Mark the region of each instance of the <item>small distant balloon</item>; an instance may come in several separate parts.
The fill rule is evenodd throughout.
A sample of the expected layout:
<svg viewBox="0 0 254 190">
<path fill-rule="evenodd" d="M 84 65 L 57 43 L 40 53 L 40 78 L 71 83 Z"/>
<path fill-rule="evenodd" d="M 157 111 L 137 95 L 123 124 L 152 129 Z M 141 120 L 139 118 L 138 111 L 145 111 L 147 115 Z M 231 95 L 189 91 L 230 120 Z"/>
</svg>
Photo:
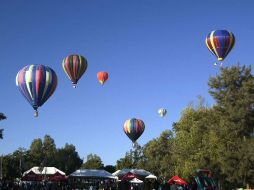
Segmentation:
<svg viewBox="0 0 254 190">
<path fill-rule="evenodd" d="M 57 86 L 57 76 L 53 69 L 49 67 L 42 65 L 28 65 L 23 68 L 17 73 L 16 80 L 16 84 L 20 92 L 31 105 L 35 111 L 35 117 L 39 116 L 38 115 L 38 107 L 42 106 L 49 98 L 54 92 Z"/>
<path fill-rule="evenodd" d="M 0 129 L 0 139 L 3 139 L 3 133 L 4 129 Z"/>
<path fill-rule="evenodd" d="M 125 133 L 129 138 L 132 142 L 134 147 L 134 143 L 135 144 L 137 139 L 141 136 L 145 129 L 145 125 L 143 121 L 140 119 L 133 118 L 131 119 L 127 119 L 124 124 L 124 127 L 123 128 Z"/>
<path fill-rule="evenodd" d="M 206 45 L 207 47 L 210 51 L 213 54 L 217 57 L 218 61 L 223 61 L 232 49 L 234 46 L 235 42 L 235 38 L 232 32 L 230 32 L 226 30 L 215 30 L 213 31 L 207 35 L 206 40 Z M 217 64 L 216 62 L 215 66 Z"/>
<path fill-rule="evenodd" d="M 107 80 L 108 78 L 108 73 L 104 71 L 101 71 L 97 73 L 97 76 L 98 80 L 102 86 Z"/>
<path fill-rule="evenodd" d="M 73 86 L 73 88 L 76 88 L 77 83 L 82 76 L 85 72 L 88 66 L 86 58 L 81 55 L 70 55 L 63 59 L 62 65 L 63 69 L 69 78 L 72 82 Z"/>
<path fill-rule="evenodd" d="M 160 108 L 158 111 L 158 112 L 160 116 L 161 117 L 165 117 L 167 113 L 167 110 L 164 108 Z"/>
</svg>

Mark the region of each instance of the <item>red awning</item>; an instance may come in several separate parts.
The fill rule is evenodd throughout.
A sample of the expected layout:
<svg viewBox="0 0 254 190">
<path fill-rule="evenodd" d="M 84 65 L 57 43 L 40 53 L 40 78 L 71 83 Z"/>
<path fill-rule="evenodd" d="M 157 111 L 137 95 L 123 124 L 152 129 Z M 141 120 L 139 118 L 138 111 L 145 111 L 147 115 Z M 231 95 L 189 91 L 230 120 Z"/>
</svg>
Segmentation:
<svg viewBox="0 0 254 190">
<path fill-rule="evenodd" d="M 174 176 L 166 182 L 169 184 L 173 184 L 173 182 L 174 182 L 179 185 L 187 185 L 187 184 L 184 180 L 177 176 Z"/>
<path fill-rule="evenodd" d="M 36 174 L 32 171 L 30 172 L 21 178 L 23 181 L 42 181 L 43 177 L 44 176 Z"/>
<path fill-rule="evenodd" d="M 121 179 L 123 181 L 129 181 L 135 178 L 136 178 L 138 177 L 134 174 L 130 172 L 128 172 L 128 173 L 124 175 Z"/>
<path fill-rule="evenodd" d="M 49 181 L 66 181 L 67 179 L 67 177 L 66 176 L 61 174 L 58 172 L 57 172 L 53 175 L 49 176 Z"/>
</svg>

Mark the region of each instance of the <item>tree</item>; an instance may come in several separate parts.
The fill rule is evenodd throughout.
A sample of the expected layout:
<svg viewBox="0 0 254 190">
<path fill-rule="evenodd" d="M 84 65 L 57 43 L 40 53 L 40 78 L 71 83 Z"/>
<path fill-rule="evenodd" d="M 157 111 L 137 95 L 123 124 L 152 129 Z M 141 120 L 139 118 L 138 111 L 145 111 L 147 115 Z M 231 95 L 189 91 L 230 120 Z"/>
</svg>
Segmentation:
<svg viewBox="0 0 254 190">
<path fill-rule="evenodd" d="M 94 154 L 90 154 L 87 156 L 87 160 L 86 162 L 82 164 L 82 168 L 85 169 L 103 169 L 104 166 L 101 159 L 98 155 Z"/>
<path fill-rule="evenodd" d="M 217 162 L 216 159 L 218 155 L 217 153 L 218 139 L 216 135 L 216 130 L 217 118 L 211 109 L 207 108 L 201 104 L 196 108 L 189 106 L 184 110 L 180 119 L 178 122 L 174 123 L 173 128 L 175 132 L 175 138 L 173 146 L 173 152 L 175 163 L 175 174 L 176 174 L 188 180 L 194 173 L 196 169 L 201 168 L 207 168 L 213 170 L 214 173 L 216 168 L 215 166 Z"/>
<path fill-rule="evenodd" d="M 116 167 L 112 165 L 106 165 L 104 168 L 104 170 L 109 172 L 110 173 L 114 173 L 116 171 Z"/>
<path fill-rule="evenodd" d="M 30 158 L 32 163 L 33 163 L 33 166 L 40 166 L 42 163 L 44 159 L 43 148 L 43 144 L 41 139 L 39 137 L 38 139 L 34 139 L 30 146 L 29 155 Z"/>
<path fill-rule="evenodd" d="M 9 154 L 3 157 L 3 176 L 4 178 L 12 180 L 16 178 L 20 178 L 22 176 L 22 172 L 23 174 L 25 168 L 23 166 L 25 165 L 21 163 L 23 162 L 23 161 L 26 156 L 27 152 L 24 148 L 17 148 L 19 149 L 15 151 L 11 154 Z"/>
<path fill-rule="evenodd" d="M 61 148 L 56 151 L 55 160 L 55 166 L 66 173 L 68 175 L 72 173 L 76 170 L 80 168 L 82 163 L 82 161 L 79 156 L 74 145 L 70 144 L 65 144 L 65 147 L 63 148 Z"/>
<path fill-rule="evenodd" d="M 229 184 L 228 188 L 235 186 L 246 186 L 247 183 L 254 185 L 254 164 L 253 149 L 249 148 L 254 146 L 253 142 L 254 116 L 254 78 L 251 72 L 251 67 L 241 67 L 239 64 L 230 68 L 222 68 L 220 75 L 210 78 L 209 83 L 208 82 L 210 88 L 209 92 L 216 101 L 216 105 L 214 107 L 214 111 L 216 112 L 219 119 L 219 123 L 217 129 L 217 135 L 220 140 L 220 153 L 218 158 L 221 170 L 223 176 L 224 184 Z"/>
<path fill-rule="evenodd" d="M 119 158 L 121 159 L 117 160 L 116 167 L 117 170 L 120 170 L 126 168 L 133 168 L 132 156 L 131 154 L 127 152 L 124 158 Z"/>
<path fill-rule="evenodd" d="M 172 154 L 173 148 L 172 149 L 173 141 L 173 134 L 171 131 L 167 130 L 161 133 L 160 137 L 157 138 L 150 141 L 145 145 L 144 146 L 144 157 L 143 168 L 151 172 L 160 177 L 166 177 L 168 178 L 174 175 L 174 163 Z"/>
<path fill-rule="evenodd" d="M 2 113 L 0 113 L 0 121 L 3 120 L 7 119 L 7 117 Z M 0 129 L 0 139 L 3 139 L 3 133 L 4 129 Z"/>
<path fill-rule="evenodd" d="M 44 156 L 43 162 L 44 166 L 54 166 L 54 159 L 56 151 L 56 147 L 53 137 L 52 139 L 49 135 L 45 135 L 44 137 L 43 144 L 43 158 Z"/>
<path fill-rule="evenodd" d="M 56 146 L 53 139 L 48 135 L 45 135 L 43 141 L 39 137 L 38 139 L 34 139 L 30 146 L 29 155 L 34 166 L 46 167 L 53 166 L 54 166 L 55 162 L 53 161 L 55 160 Z"/>
<path fill-rule="evenodd" d="M 32 167 L 29 161 L 28 152 L 25 148 L 18 148 L 17 150 L 13 152 L 11 156 L 14 167 L 17 173 L 17 176 L 15 177 L 21 177 L 24 171 L 25 171 L 31 168 Z"/>
<path fill-rule="evenodd" d="M 18 177 L 20 177 L 20 174 L 18 170 L 17 171 L 18 164 L 17 160 L 14 159 L 12 155 L 13 154 L 9 154 L 4 156 L 2 161 L 3 163 L 2 174 L 3 172 L 3 178 L 7 179 L 12 180 Z"/>
</svg>

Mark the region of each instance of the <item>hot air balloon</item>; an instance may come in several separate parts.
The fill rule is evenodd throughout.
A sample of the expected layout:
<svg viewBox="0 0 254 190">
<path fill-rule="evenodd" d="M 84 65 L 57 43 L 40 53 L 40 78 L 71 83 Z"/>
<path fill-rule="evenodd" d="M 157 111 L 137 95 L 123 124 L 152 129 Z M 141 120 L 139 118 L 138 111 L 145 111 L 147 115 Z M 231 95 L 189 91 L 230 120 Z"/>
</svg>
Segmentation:
<svg viewBox="0 0 254 190">
<path fill-rule="evenodd" d="M 63 68 L 65 72 L 69 78 L 72 82 L 73 86 L 73 88 L 77 88 L 76 87 L 78 81 L 82 76 L 85 72 L 87 68 L 87 61 L 83 56 L 79 55 L 69 55 L 63 60 L 62 65 Z"/>
<path fill-rule="evenodd" d="M 3 133 L 4 129 L 0 129 L 0 139 L 3 139 Z"/>
<path fill-rule="evenodd" d="M 235 43 L 235 38 L 232 32 L 230 32 L 226 30 L 215 30 L 208 34 L 206 38 L 206 44 L 209 50 L 217 57 L 218 61 L 223 61 L 226 57 L 233 47 Z"/>
<path fill-rule="evenodd" d="M 101 71 L 97 73 L 97 77 L 99 81 L 101 84 L 102 85 L 107 81 L 108 77 L 108 73 L 104 71 Z"/>
<path fill-rule="evenodd" d="M 164 117 L 167 113 L 167 110 L 165 108 L 161 108 L 158 110 L 158 114 L 159 112 L 160 117 Z"/>
<path fill-rule="evenodd" d="M 54 92 L 57 86 L 57 76 L 53 69 L 49 67 L 42 65 L 30 65 L 26 66 L 17 73 L 16 80 L 16 84 L 19 90 L 26 99 L 31 105 L 35 111 L 35 117 L 37 117 L 38 113 L 37 109 L 45 103 Z"/>
<path fill-rule="evenodd" d="M 123 128 L 125 133 L 129 138 L 132 142 L 133 144 L 133 148 L 134 146 L 134 145 L 137 139 L 141 136 L 145 129 L 145 125 L 143 121 L 139 119 L 133 118 L 131 119 L 129 119 L 125 121 L 124 126 Z"/>
</svg>

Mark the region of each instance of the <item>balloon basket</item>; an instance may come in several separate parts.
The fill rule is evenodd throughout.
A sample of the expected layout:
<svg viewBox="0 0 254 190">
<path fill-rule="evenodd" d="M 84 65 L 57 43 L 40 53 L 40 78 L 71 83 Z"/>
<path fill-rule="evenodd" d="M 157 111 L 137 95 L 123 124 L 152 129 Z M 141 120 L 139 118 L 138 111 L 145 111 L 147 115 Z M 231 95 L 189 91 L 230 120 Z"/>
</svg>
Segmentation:
<svg viewBox="0 0 254 190">
<path fill-rule="evenodd" d="M 137 143 L 136 142 L 132 142 L 132 148 L 136 149 L 135 148 L 137 147 Z"/>
<path fill-rule="evenodd" d="M 38 117 L 38 111 L 35 111 L 34 113 L 34 117 Z"/>
<path fill-rule="evenodd" d="M 217 66 L 222 67 L 223 66 L 223 62 L 218 63 L 216 62 L 215 61 L 214 66 Z"/>
</svg>

